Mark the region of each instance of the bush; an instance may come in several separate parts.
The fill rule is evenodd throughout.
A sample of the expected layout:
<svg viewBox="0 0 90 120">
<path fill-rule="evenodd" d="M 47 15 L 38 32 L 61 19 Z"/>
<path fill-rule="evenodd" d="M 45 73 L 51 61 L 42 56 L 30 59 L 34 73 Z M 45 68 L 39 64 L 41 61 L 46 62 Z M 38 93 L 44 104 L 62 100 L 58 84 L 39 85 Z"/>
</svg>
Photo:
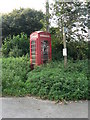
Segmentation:
<svg viewBox="0 0 90 120">
<path fill-rule="evenodd" d="M 80 61 L 76 61 L 73 63 L 72 61 L 68 61 L 68 64 L 66 68 L 64 68 L 63 61 L 56 61 L 39 66 L 35 67 L 31 72 L 30 67 L 30 63 L 28 57 L 26 56 L 27 57 L 11 58 L 3 58 L 2 65 L 2 90 L 3 96 L 9 95 L 12 96 L 23 96 L 28 95 L 37 96 L 43 99 L 56 100 L 77 100 L 88 99 L 88 76 L 87 78 L 88 72 L 88 61 L 86 60 Z"/>
<path fill-rule="evenodd" d="M 87 61 L 81 61 L 74 63 L 70 62 L 68 63 L 68 67 L 65 69 L 62 62 L 53 62 L 49 64 L 43 66 L 37 67 L 33 71 L 29 72 L 28 77 L 28 79 L 25 84 L 26 84 L 26 88 L 28 93 L 35 96 L 38 96 L 45 99 L 56 100 L 64 100 L 62 99 L 69 100 L 73 100 L 88 99 L 88 87 L 87 70 Z"/>
<path fill-rule="evenodd" d="M 52 48 L 52 59 L 53 61 L 58 60 L 62 60 L 63 58 L 63 43 L 61 41 L 63 40 L 61 39 L 57 36 L 57 33 L 56 35 L 54 34 L 55 35 L 51 34 L 52 38 L 51 36 Z"/>
<path fill-rule="evenodd" d="M 87 59 L 88 58 L 88 54 L 89 50 L 88 43 L 87 41 L 78 41 L 68 40 L 66 37 L 67 44 L 66 42 L 67 48 L 68 57 L 69 59 L 78 60 L 76 59 L 80 60 Z M 55 60 L 62 60 L 63 56 L 63 40 L 62 35 L 59 30 L 58 28 L 51 28 L 50 31 L 52 38 L 52 59 Z"/>
<path fill-rule="evenodd" d="M 68 59 L 79 60 L 83 60 L 88 58 L 88 54 L 89 48 L 88 47 L 88 43 L 83 41 L 80 42 L 79 40 L 79 42 L 75 41 L 73 42 L 68 42 L 67 45 L 67 55 Z M 58 41 L 60 40 L 56 40 L 56 42 L 53 41 L 53 39 L 54 39 L 56 38 L 52 38 L 52 56 L 53 61 L 56 60 L 62 60 L 63 56 L 63 44 Z"/>
<path fill-rule="evenodd" d="M 2 65 L 2 94 L 3 96 L 7 95 L 16 96 L 22 96 L 26 94 L 25 86 L 25 82 L 27 79 L 27 73 L 30 72 L 30 62 L 27 56 L 26 57 L 12 58 L 13 57 L 9 58 L 3 58 Z"/>
<path fill-rule="evenodd" d="M 73 41 L 68 43 L 67 44 L 68 54 L 69 58 L 73 58 L 71 59 L 76 60 L 79 59 L 77 60 L 87 59 L 88 57 L 88 42 L 82 41 Z"/>
<path fill-rule="evenodd" d="M 26 34 L 22 33 L 21 34 L 21 35 L 14 36 L 14 34 L 12 39 L 11 36 L 7 37 L 5 40 L 3 45 L 2 46 L 2 53 L 4 57 L 20 57 L 27 54 L 28 53 L 29 55 L 29 45 L 30 47 L 29 43 L 30 45 L 29 40 Z"/>
<path fill-rule="evenodd" d="M 2 80 L 1 82 L 2 78 L 2 58 L 0 58 L 0 98 L 2 94 Z"/>
</svg>

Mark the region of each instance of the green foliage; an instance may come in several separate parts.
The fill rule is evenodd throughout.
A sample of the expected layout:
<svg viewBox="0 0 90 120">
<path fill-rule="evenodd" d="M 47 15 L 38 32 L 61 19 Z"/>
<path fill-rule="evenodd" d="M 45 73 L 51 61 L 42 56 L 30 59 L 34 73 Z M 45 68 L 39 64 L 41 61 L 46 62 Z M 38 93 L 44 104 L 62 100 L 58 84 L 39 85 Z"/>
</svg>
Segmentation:
<svg viewBox="0 0 90 120">
<path fill-rule="evenodd" d="M 1 39 L 2 33 L 2 28 L 1 30 L 2 26 L 2 17 L 0 13 L 0 49 L 2 45 L 2 37 Z"/>
<path fill-rule="evenodd" d="M 33 31 L 39 30 L 43 27 L 42 23 L 39 21 L 44 18 L 42 17 L 44 16 L 42 12 L 41 11 L 37 11 L 33 9 L 26 8 L 26 9 L 21 8 L 20 10 L 13 10 L 11 13 L 2 15 L 2 22 L 3 30 L 2 28 L 3 36 L 3 41 L 5 37 L 7 37 L 10 33 L 11 37 L 13 35 L 17 35 L 21 33 L 22 32 L 26 33 L 29 37 L 30 33 L 35 32 Z"/>
<path fill-rule="evenodd" d="M 25 82 L 27 79 L 27 73 L 30 72 L 30 62 L 28 57 L 26 56 L 27 57 L 12 58 L 14 57 L 8 58 L 3 58 L 2 63 L 2 94 L 3 96 L 7 95 L 14 96 L 24 96 L 26 93 L 25 86 Z"/>
<path fill-rule="evenodd" d="M 9 95 L 10 96 L 23 96 L 28 95 L 37 96 L 43 99 L 56 100 L 75 100 L 88 99 L 88 81 L 89 79 L 87 78 L 88 70 L 87 65 L 88 67 L 88 61 L 86 60 L 81 61 L 77 61 L 73 63 L 72 61 L 68 61 L 68 63 L 67 68 L 64 68 L 63 61 L 57 61 L 49 63 L 39 66 L 35 67 L 35 69 L 31 71 L 30 70 L 30 63 L 28 57 L 26 56 L 27 57 L 13 58 L 3 58 L 2 65 L 2 95 L 5 96 Z"/>
<path fill-rule="evenodd" d="M 66 38 L 67 43 L 66 41 L 67 45 L 67 49 L 68 57 L 69 59 L 78 60 L 87 59 L 88 57 L 89 48 L 88 43 L 87 41 L 70 41 L 68 42 Z M 60 33 L 58 28 L 53 28 L 53 26 L 50 30 L 51 35 L 52 39 L 51 43 L 52 41 L 52 59 L 55 60 L 62 60 L 63 58 L 63 44 L 62 37 Z"/>
<path fill-rule="evenodd" d="M 0 57 L 0 98 L 2 94 L 2 59 Z"/>
<path fill-rule="evenodd" d="M 79 41 L 77 41 L 73 41 L 75 42 L 71 42 L 67 43 L 68 54 L 69 58 L 72 58 L 74 60 L 80 59 L 78 60 L 87 59 L 88 57 L 88 50 L 89 52 L 88 42 L 82 41 L 77 42 Z"/>
<path fill-rule="evenodd" d="M 87 34 L 85 33 L 89 33 L 88 32 L 86 27 L 88 22 L 87 14 L 88 16 L 87 4 L 89 3 L 77 2 L 62 2 L 59 0 L 53 0 L 55 1 L 52 7 L 52 15 L 56 22 L 58 27 L 59 27 L 60 33 L 61 34 L 63 34 L 63 27 L 68 28 L 68 31 L 66 36 L 68 41 L 79 40 L 77 41 L 82 41 L 86 39 L 87 39 Z M 82 35 L 81 33 L 82 31 Z"/>
<path fill-rule="evenodd" d="M 60 36 L 59 37 L 57 32 L 59 32 L 57 30 L 54 29 L 54 30 L 49 31 L 51 32 L 51 39 L 53 40 L 51 42 L 52 42 L 52 60 L 54 61 L 54 60 L 62 60 L 63 57 L 62 50 L 63 50 L 63 44 L 62 44 L 62 40 L 60 39 Z M 55 31 L 54 30 L 55 30 Z"/>
<path fill-rule="evenodd" d="M 33 71 L 29 72 L 28 77 L 28 79 L 25 84 L 26 84 L 27 93 L 32 94 L 30 95 L 38 96 L 44 99 L 57 100 L 73 100 L 88 99 L 88 87 L 87 70 L 87 61 L 79 61 L 75 63 L 69 61 L 68 64 L 67 68 L 65 69 L 63 65 L 63 62 L 53 62 L 45 65 L 39 66 L 41 67 L 36 67 Z"/>
<path fill-rule="evenodd" d="M 2 53 L 4 54 L 1 54 L 5 57 L 13 57 L 11 56 L 16 57 L 22 56 L 28 54 L 29 54 L 30 46 L 29 48 L 30 44 L 29 39 L 26 34 L 22 33 L 21 34 L 21 35 L 14 36 L 14 34 L 12 38 L 11 36 L 7 37 L 4 41 L 4 44 L 2 46 Z M 89 58 L 88 57 L 89 48 L 88 46 L 88 42 L 82 41 L 69 41 L 71 42 L 67 42 L 68 58 L 75 60 L 80 59 L 80 60 L 85 59 Z M 50 31 L 52 39 L 52 60 L 62 60 L 63 58 L 63 45 L 62 41 L 61 37 L 62 38 L 59 34 L 59 29 L 57 28 L 51 28 Z"/>
<path fill-rule="evenodd" d="M 25 55 L 28 53 L 29 55 L 29 43 L 30 45 L 29 40 L 26 34 L 22 33 L 21 34 L 21 35 L 14 36 L 13 34 L 13 38 L 10 37 L 12 36 L 10 36 L 6 38 L 3 45 L 2 46 L 2 52 L 4 57 L 13 57 L 11 56 L 16 57 L 17 57 Z"/>
</svg>

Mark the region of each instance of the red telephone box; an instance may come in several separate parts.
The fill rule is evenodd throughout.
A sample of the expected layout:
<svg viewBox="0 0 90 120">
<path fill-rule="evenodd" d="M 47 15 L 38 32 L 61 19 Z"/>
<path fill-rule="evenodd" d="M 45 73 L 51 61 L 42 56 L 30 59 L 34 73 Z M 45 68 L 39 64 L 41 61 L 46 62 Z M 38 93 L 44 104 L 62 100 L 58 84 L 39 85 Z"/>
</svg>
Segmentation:
<svg viewBox="0 0 90 120">
<path fill-rule="evenodd" d="M 30 59 L 31 65 L 39 65 L 45 63 L 50 60 L 51 60 L 51 37 L 50 33 L 46 32 L 38 31 L 34 32 L 30 35 Z"/>
</svg>

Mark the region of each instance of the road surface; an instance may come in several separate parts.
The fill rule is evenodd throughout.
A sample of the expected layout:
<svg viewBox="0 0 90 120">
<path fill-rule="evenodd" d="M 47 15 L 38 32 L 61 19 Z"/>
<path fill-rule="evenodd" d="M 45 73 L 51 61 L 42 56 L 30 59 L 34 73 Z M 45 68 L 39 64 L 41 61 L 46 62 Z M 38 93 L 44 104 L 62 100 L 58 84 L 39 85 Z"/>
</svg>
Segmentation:
<svg viewBox="0 0 90 120">
<path fill-rule="evenodd" d="M 0 106 L 2 101 L 2 117 L 5 118 L 88 118 L 88 101 L 71 102 L 70 104 L 70 102 L 67 104 L 59 103 L 55 104 L 55 102 L 46 100 L 41 100 L 34 98 L 30 97 L 27 97 L 23 98 L 0 98 Z M 0 111 L 0 117 L 1 115 L 1 109 Z"/>
</svg>

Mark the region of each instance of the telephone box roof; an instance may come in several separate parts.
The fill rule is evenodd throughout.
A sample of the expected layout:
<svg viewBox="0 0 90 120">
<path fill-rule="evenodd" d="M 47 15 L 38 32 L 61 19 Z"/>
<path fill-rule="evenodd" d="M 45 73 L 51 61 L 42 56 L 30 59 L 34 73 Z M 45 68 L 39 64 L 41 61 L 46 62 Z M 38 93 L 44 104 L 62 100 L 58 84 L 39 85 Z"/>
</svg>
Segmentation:
<svg viewBox="0 0 90 120">
<path fill-rule="evenodd" d="M 40 33 L 44 33 L 51 34 L 49 32 L 45 31 L 46 32 L 42 31 L 36 31 L 31 34 L 35 33 L 39 34 Z"/>
<path fill-rule="evenodd" d="M 30 38 L 37 38 L 39 36 L 37 36 L 39 33 L 40 37 L 46 37 L 50 38 L 51 36 L 52 35 L 48 32 L 40 31 L 37 31 L 33 32 L 31 35 L 30 33 Z"/>
</svg>

